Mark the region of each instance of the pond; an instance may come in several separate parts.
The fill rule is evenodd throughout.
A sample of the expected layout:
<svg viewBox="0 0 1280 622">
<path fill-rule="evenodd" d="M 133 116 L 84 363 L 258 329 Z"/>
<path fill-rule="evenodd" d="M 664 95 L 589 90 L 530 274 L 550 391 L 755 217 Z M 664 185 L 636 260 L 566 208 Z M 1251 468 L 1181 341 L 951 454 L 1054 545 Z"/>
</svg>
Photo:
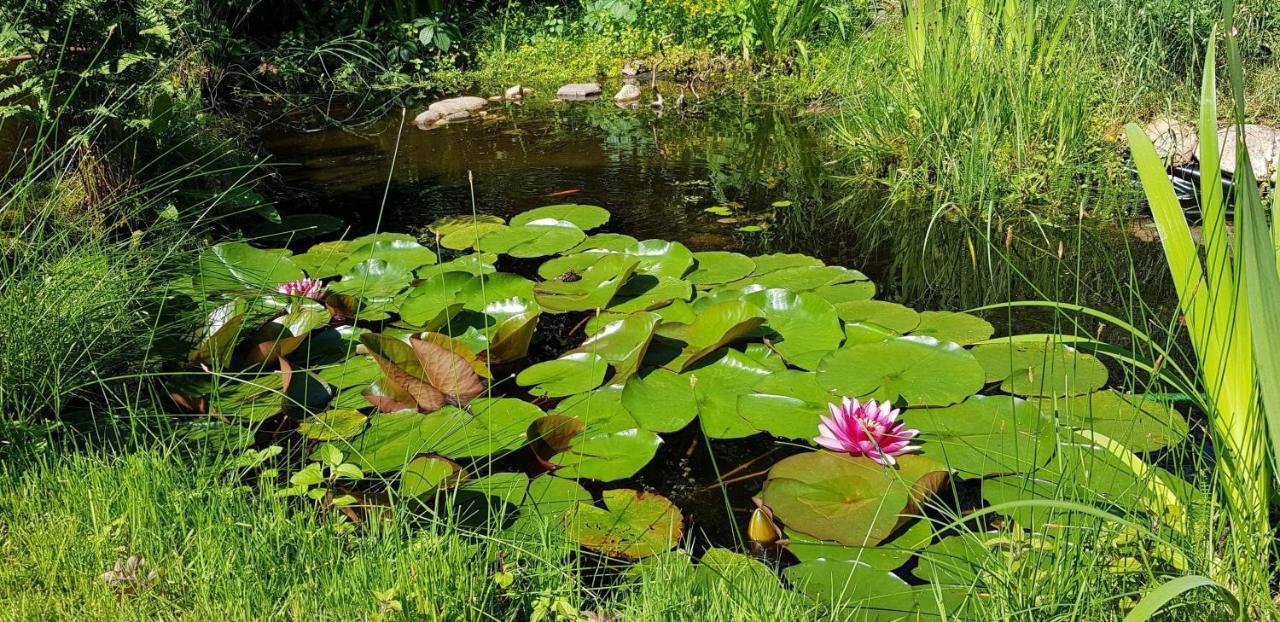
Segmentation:
<svg viewBox="0 0 1280 622">
<path fill-rule="evenodd" d="M 838 178 L 842 158 L 830 127 L 839 119 L 787 109 L 723 100 L 709 103 L 697 116 L 618 109 L 609 101 L 494 107 L 488 117 L 426 131 L 413 127 L 411 110 L 357 125 L 311 131 L 279 125 L 265 131 L 264 144 L 279 167 L 286 189 L 279 203 L 282 214 L 323 213 L 343 218 L 352 237 L 377 231 L 406 232 L 431 240 L 428 226 L 442 217 L 479 214 L 509 218 L 537 207 L 568 203 L 600 206 L 608 210 L 608 222 L 595 231 L 680 242 L 693 251 L 734 251 L 750 255 L 801 253 L 866 274 L 878 289 L 877 298 L 921 309 L 962 310 L 1017 298 L 1051 298 L 1094 306 L 1128 317 L 1143 313 L 1169 318 L 1173 299 L 1157 245 L 1133 240 L 1123 228 L 1086 219 L 1067 227 L 1021 217 L 982 223 L 963 222 L 923 201 L 913 204 L 890 202 L 884 188 L 860 186 Z M 741 548 L 744 530 L 768 468 L 805 447 L 759 434 L 745 438 L 709 438 L 694 424 L 666 432 L 654 458 L 634 476 L 615 484 L 661 492 L 686 514 L 686 526 L 712 544 Z M 1068 331 L 1044 313 L 986 313 L 998 334 Z M 538 336 L 534 341 L 530 363 L 552 360 L 567 348 Z M 540 260 L 507 259 L 503 269 L 534 279 Z M 566 332 L 577 316 L 544 316 L 542 322 Z M 976 482 L 952 494 L 977 495 Z M 525 469 L 502 459 L 497 468 Z"/>
<path fill-rule="evenodd" d="M 696 117 L 648 110 L 620 110 L 607 101 L 499 106 L 485 119 L 421 131 L 412 125 L 413 110 L 358 124 L 310 131 L 278 124 L 265 132 L 265 145 L 293 193 L 281 201 L 284 213 L 321 211 L 344 218 L 358 235 L 374 231 L 421 232 L 438 217 L 475 212 L 505 217 L 554 202 L 602 205 L 613 215 L 605 231 L 681 242 L 694 250 L 732 250 L 747 253 L 800 252 L 863 271 L 881 287 L 879 297 L 914 306 L 959 310 L 1016 298 L 1051 297 L 1120 312 L 1133 303 L 1133 283 L 1141 285 L 1140 298 L 1164 311 L 1173 296 L 1157 243 L 1132 239 L 1120 225 L 1086 219 L 1081 226 L 1060 226 L 1020 214 L 1006 222 L 963 223 L 936 214 L 927 198 L 912 204 L 890 203 L 883 187 L 853 185 L 838 178 L 843 163 L 831 129 L 839 118 L 790 108 L 721 99 L 707 104 Z"/>
</svg>

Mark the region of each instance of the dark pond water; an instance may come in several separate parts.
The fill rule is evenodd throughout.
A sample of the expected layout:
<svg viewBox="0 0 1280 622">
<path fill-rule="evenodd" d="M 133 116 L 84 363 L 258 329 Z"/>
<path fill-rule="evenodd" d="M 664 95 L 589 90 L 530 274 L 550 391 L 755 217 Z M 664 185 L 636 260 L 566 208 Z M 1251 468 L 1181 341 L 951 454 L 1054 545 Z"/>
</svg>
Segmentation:
<svg viewBox="0 0 1280 622">
<path fill-rule="evenodd" d="M 863 271 L 880 286 L 880 297 L 923 309 L 964 309 L 1015 298 L 1051 298 L 1096 306 L 1129 318 L 1143 312 L 1168 319 L 1173 298 L 1157 244 L 1137 242 L 1120 226 L 1087 219 L 1069 226 L 1052 226 L 1022 214 L 1004 221 L 970 223 L 947 213 L 937 216 L 931 202 L 890 203 L 884 188 L 859 186 L 838 178 L 847 167 L 832 137 L 837 118 L 797 114 L 796 110 L 721 101 L 694 117 L 615 108 L 610 101 L 497 107 L 487 118 L 422 132 L 413 127 L 411 110 L 360 125 L 311 131 L 277 125 L 264 134 L 265 146 L 281 169 L 287 192 L 279 207 L 284 213 L 322 212 L 342 217 L 356 234 L 377 230 L 419 232 L 440 216 L 476 212 L 507 216 L 539 206 L 568 202 L 600 205 L 613 213 L 606 231 L 679 241 L 696 251 L 726 249 L 749 253 L 800 252 Z M 696 429 L 668 436 L 660 454 L 640 476 L 638 484 L 660 490 L 697 520 L 694 527 L 718 544 L 734 544 L 769 465 L 795 450 L 770 440 L 717 441 L 709 449 Z M 1000 331 L 1037 332 L 1054 329 L 1047 315 L 1023 312 L 987 314 Z M 727 215 L 706 210 L 728 205 Z M 740 482 L 721 488 L 720 479 Z"/>
</svg>

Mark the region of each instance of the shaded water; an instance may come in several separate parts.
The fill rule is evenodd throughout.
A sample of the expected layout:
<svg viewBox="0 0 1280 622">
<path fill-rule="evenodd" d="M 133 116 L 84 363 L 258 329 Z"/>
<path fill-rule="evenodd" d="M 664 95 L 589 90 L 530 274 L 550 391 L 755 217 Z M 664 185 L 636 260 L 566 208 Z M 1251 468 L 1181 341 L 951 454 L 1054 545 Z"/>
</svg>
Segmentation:
<svg viewBox="0 0 1280 622">
<path fill-rule="evenodd" d="M 679 241 L 696 251 L 726 249 L 749 253 L 800 252 L 863 271 L 880 286 L 880 297 L 923 309 L 963 309 L 1019 298 L 1051 298 L 1099 307 L 1127 318 L 1146 306 L 1154 317 L 1171 317 L 1173 296 L 1157 244 L 1135 242 L 1120 227 L 1103 225 L 1088 218 L 1070 226 L 1052 226 L 1024 216 L 973 224 L 927 204 L 891 203 L 883 188 L 855 186 L 839 180 L 839 149 L 831 142 L 831 119 L 799 115 L 793 110 L 721 101 L 696 118 L 647 110 L 619 110 L 609 102 L 497 107 L 487 118 L 422 132 L 412 126 L 410 111 L 363 125 L 309 132 L 277 126 L 264 135 L 266 148 L 281 167 L 288 193 L 279 206 L 284 213 L 323 212 L 345 218 L 353 235 L 376 230 L 421 232 L 440 216 L 478 212 L 508 216 L 542 205 L 570 202 L 600 205 L 613 214 L 606 231 Z M 660 453 L 637 478 L 640 485 L 657 489 L 699 520 L 694 524 L 714 542 L 732 545 L 769 465 L 793 451 L 770 440 L 715 441 L 709 449 L 695 427 L 667 437 Z M 1021 312 L 987 314 L 1000 332 L 1038 332 L 1055 329 L 1048 315 Z M 723 488 L 715 484 L 726 472 L 742 481 Z M 728 205 L 729 216 L 706 211 Z"/>
<path fill-rule="evenodd" d="M 439 216 L 470 213 L 474 210 L 508 217 L 531 207 L 568 202 L 601 205 L 613 214 L 604 230 L 679 241 L 696 250 L 729 249 L 748 253 L 799 252 L 864 271 L 882 287 L 880 297 L 922 308 L 962 309 L 1037 293 L 1117 311 L 1137 302 L 1131 284 L 1141 285 L 1140 298 L 1159 306 L 1172 299 L 1157 244 L 1132 240 L 1121 228 L 1085 219 L 1081 225 L 1055 226 L 1038 222 L 1019 209 L 1008 221 L 967 223 L 945 213 L 935 218 L 934 205 L 890 203 L 883 188 L 855 186 L 837 179 L 843 165 L 829 129 L 838 119 L 797 114 L 796 110 L 721 100 L 695 117 L 641 110 L 619 110 L 606 101 L 495 107 L 488 118 L 421 132 L 411 124 L 412 110 L 362 125 L 310 132 L 279 126 L 267 130 L 264 141 L 292 193 L 281 201 L 285 213 L 320 211 L 345 218 L 355 235 L 375 230 L 420 232 Z M 728 205 L 730 216 L 706 212 L 707 208 Z M 758 225 L 763 231 L 740 231 Z"/>
</svg>

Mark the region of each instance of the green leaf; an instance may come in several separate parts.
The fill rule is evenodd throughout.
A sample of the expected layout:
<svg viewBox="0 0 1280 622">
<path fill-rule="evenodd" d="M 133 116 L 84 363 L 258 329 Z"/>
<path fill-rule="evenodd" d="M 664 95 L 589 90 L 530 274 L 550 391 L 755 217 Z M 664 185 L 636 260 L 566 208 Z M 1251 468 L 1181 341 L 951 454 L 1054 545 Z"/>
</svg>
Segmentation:
<svg viewBox="0 0 1280 622">
<path fill-rule="evenodd" d="M 755 268 L 755 262 L 747 256 L 737 253 L 721 251 L 706 251 L 692 254 L 696 262 L 696 268 L 685 278 L 690 282 L 698 286 L 721 284 L 741 279 L 751 274 Z"/>
<path fill-rule="evenodd" d="M 621 396 L 622 404 L 643 428 L 654 432 L 667 433 L 680 430 L 697 416 L 698 408 L 689 377 L 661 368 L 655 368 L 643 376 L 633 376 L 627 381 Z"/>
<path fill-rule="evenodd" d="M 990 323 L 983 319 L 970 314 L 957 312 L 924 311 L 919 314 L 920 324 L 912 330 L 910 334 L 932 337 L 943 342 L 952 342 L 962 345 L 970 345 L 988 339 L 995 331 Z"/>
<path fill-rule="evenodd" d="M 359 265 L 372 260 L 380 260 L 401 272 L 411 272 L 423 266 L 436 263 L 437 259 L 435 253 L 419 244 L 414 237 L 406 234 L 388 233 L 375 233 L 352 240 L 348 247 L 349 257 L 339 268 L 345 272 L 353 271 Z"/>
<path fill-rule="evenodd" d="M 539 257 L 563 252 L 577 245 L 585 238 L 585 233 L 571 222 L 554 219 L 539 219 L 489 232 L 480 237 L 477 248 L 482 251 L 498 254 L 506 254 L 519 258 L 528 258 Z"/>
<path fill-rule="evenodd" d="M 516 383 L 521 386 L 532 386 L 530 393 L 537 396 L 560 397 L 588 391 L 597 387 L 603 382 L 608 366 L 604 358 L 594 353 L 585 352 L 574 354 L 569 354 L 557 359 L 536 364 L 525 369 L 516 376 Z"/>
<path fill-rule="evenodd" d="M 584 232 L 601 226 L 609 221 L 610 213 L 606 210 L 597 206 L 573 204 L 562 204 L 537 208 L 520 213 L 514 216 L 509 223 L 513 226 L 525 225 L 540 220 L 550 219 L 571 222 Z"/>
<path fill-rule="evenodd" d="M 1120 443 L 1133 452 L 1149 452 L 1182 442 L 1188 436 L 1188 425 L 1184 417 L 1169 405 L 1145 396 L 1121 394 L 1111 390 L 1104 390 L 1066 399 L 1051 400 L 1047 398 L 1040 400 L 1045 412 L 1056 412 L 1059 423 L 1079 429 L 1096 431 Z"/>
<path fill-rule="evenodd" d="M 299 279 L 305 276 L 300 268 L 287 256 L 254 248 L 245 243 L 231 242 L 218 244 L 203 251 L 199 256 L 194 284 L 197 289 L 208 292 L 243 290 L 272 291 L 282 283 Z"/>
<path fill-rule="evenodd" d="M 669 277 L 657 277 L 645 274 L 636 274 L 618 292 L 609 307 L 610 311 L 625 313 L 655 309 L 668 305 L 675 301 L 686 301 L 693 295 L 693 286 L 689 282 Z"/>
<path fill-rule="evenodd" d="M 983 369 L 969 352 L 954 344 L 944 344 L 928 337 L 900 337 L 879 343 L 858 344 L 834 351 L 823 359 L 818 370 L 818 384 L 837 395 L 853 397 L 867 397 L 894 402 L 901 400 L 912 406 L 944 406 L 959 402 L 981 390 L 984 378 Z"/>
<path fill-rule="evenodd" d="M 630 314 L 604 325 L 581 345 L 566 354 L 591 353 L 598 355 L 613 366 L 615 372 L 609 383 L 619 383 L 624 382 L 638 371 L 653 335 L 654 330 L 660 320 L 659 316 L 653 313 L 639 312 Z"/>
<path fill-rule="evenodd" d="M 679 511 L 670 501 L 660 495 L 624 489 L 612 489 L 603 492 L 604 509 L 585 503 L 580 503 L 566 520 L 569 535 L 584 546 L 612 556 L 639 559 L 669 550 L 678 543 L 683 533 L 683 521 Z"/>
<path fill-rule="evenodd" d="M 420 456 L 412 459 L 408 465 L 404 465 L 399 482 L 399 493 L 402 497 L 410 499 L 422 499 L 434 493 L 444 482 L 462 476 L 462 468 L 447 459 L 437 456 Z"/>
<path fill-rule="evenodd" d="M 883 466 L 866 457 L 857 457 L 825 451 L 816 451 L 788 457 L 772 467 L 760 498 L 786 526 L 820 539 L 855 546 L 870 546 L 882 542 L 907 520 L 899 514 L 912 511 L 912 494 L 920 495 L 940 486 L 947 467 L 924 456 L 912 455 L 898 456 L 898 469 Z"/>
<path fill-rule="evenodd" d="M 920 314 L 909 308 L 899 304 L 876 300 L 865 300 L 840 303 L 835 305 L 836 310 L 841 319 L 852 324 L 863 324 L 877 326 L 899 334 L 905 334 L 915 329 L 920 323 Z"/>
<path fill-rule="evenodd" d="M 783 289 L 768 289 L 750 294 L 744 300 L 757 306 L 764 314 L 769 329 L 777 332 L 782 338 L 773 342 L 773 348 L 794 365 L 809 370 L 815 369 L 825 355 L 840 346 L 845 336 L 835 309 L 830 303 L 815 294 L 807 293 L 796 293 Z"/>
<path fill-rule="evenodd" d="M 362 298 L 377 299 L 394 297 L 407 288 L 413 279 L 413 274 L 408 270 L 380 259 L 371 259 L 350 266 L 349 270 L 344 273 L 341 280 L 330 285 L 330 291 L 341 294 L 346 294 Z"/>
<path fill-rule="evenodd" d="M 635 271 L 638 261 L 621 255 L 608 255 L 583 272 L 577 281 L 549 281 L 540 283 L 535 287 L 534 294 L 537 301 L 544 309 L 552 313 L 601 309 L 607 306 L 612 299 Z"/>
<path fill-rule="evenodd" d="M 1051 460 L 1056 444 L 1052 422 L 1042 415 L 1037 405 L 1011 396 L 974 396 L 959 404 L 945 408 L 908 410 L 902 416 L 907 428 L 919 429 L 924 453 L 965 477 L 981 477 L 1002 474 L 1031 472 Z"/>
<path fill-rule="evenodd" d="M 787 549 L 802 562 L 824 559 L 835 561 L 860 562 L 881 570 L 889 571 L 902 567 L 918 551 L 924 548 L 930 543 L 934 533 L 932 523 L 926 519 L 914 520 L 910 526 L 901 529 L 887 540 L 876 546 L 849 546 L 830 541 L 821 540 L 797 531 L 787 530 Z"/>
<path fill-rule="evenodd" d="M 335 409 L 309 417 L 300 424 L 298 429 L 299 433 L 310 439 L 323 441 L 352 438 L 363 430 L 368 417 L 355 410 L 349 409 Z"/>
<path fill-rule="evenodd" d="M 685 345 L 678 356 L 664 366 L 675 371 L 683 371 L 712 352 L 741 338 L 764 322 L 763 314 L 756 306 L 741 300 L 713 304 L 699 312 L 692 323 L 685 325 L 663 325 L 668 331 L 664 335 L 684 341 Z"/>
<path fill-rule="evenodd" d="M 1030 396 L 1071 396 L 1084 394 L 1099 389 L 1105 385 L 1108 377 L 1107 369 L 1097 358 L 1061 344 L 1041 342 L 1007 343 L 986 344 L 974 347 L 972 352 L 983 368 L 987 382 L 1002 381 L 1001 389 L 1012 394 Z"/>
<path fill-rule="evenodd" d="M 739 410 L 739 400 L 741 396 L 750 394 L 754 386 L 763 378 L 773 373 L 772 369 L 737 351 L 726 348 L 718 351 L 711 359 L 684 373 L 693 389 L 699 413 L 699 422 L 707 436 L 714 438 L 740 438 L 757 433 L 759 429 L 756 423 L 747 420 Z"/>
</svg>

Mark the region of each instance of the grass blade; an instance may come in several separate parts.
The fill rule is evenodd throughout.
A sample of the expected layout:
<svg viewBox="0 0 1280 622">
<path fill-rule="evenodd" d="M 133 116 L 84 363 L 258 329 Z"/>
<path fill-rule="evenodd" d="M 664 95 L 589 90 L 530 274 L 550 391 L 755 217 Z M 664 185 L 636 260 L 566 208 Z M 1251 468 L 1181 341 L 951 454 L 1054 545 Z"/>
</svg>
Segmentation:
<svg viewBox="0 0 1280 622">
<path fill-rule="evenodd" d="M 1198 588 L 1207 587 L 1214 588 L 1223 594 L 1225 602 L 1231 607 L 1233 611 L 1238 611 L 1238 603 L 1226 588 L 1210 578 L 1199 575 L 1188 575 L 1175 578 L 1162 584 L 1147 594 L 1124 619 L 1124 622 L 1145 622 L 1152 619 L 1162 610 L 1164 606 L 1181 595 Z"/>
</svg>

